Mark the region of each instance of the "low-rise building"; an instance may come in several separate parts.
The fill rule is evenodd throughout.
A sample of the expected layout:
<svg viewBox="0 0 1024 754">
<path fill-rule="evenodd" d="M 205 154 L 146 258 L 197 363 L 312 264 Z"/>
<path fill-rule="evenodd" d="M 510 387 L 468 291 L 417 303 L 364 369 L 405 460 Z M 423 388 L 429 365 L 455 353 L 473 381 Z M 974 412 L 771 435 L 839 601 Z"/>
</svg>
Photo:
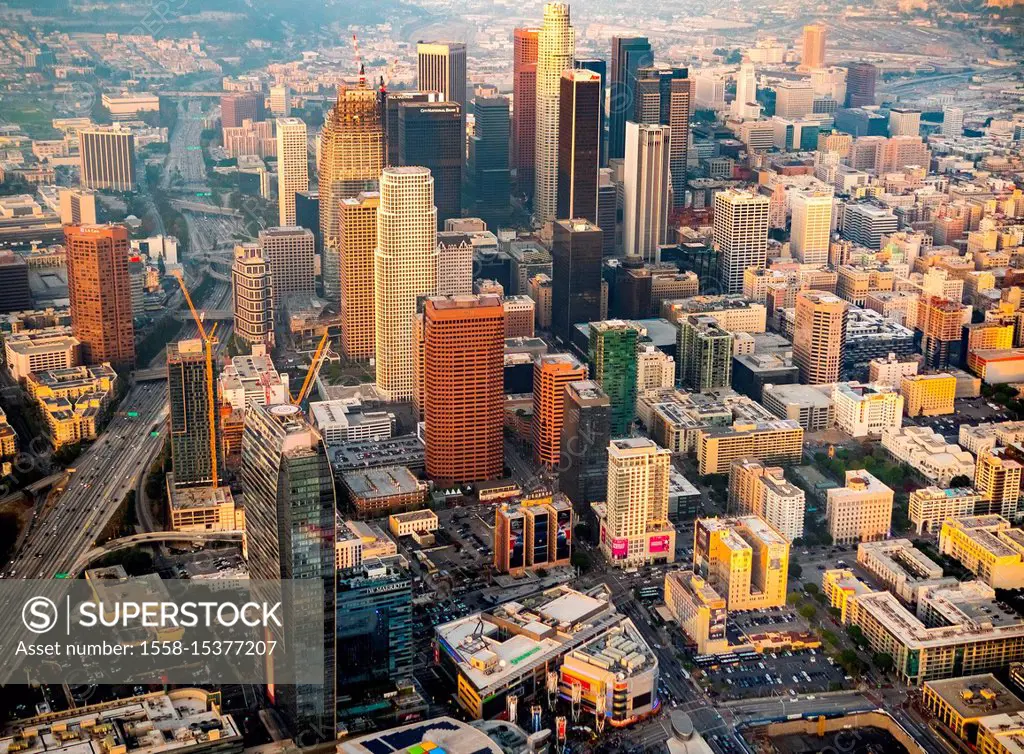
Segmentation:
<svg viewBox="0 0 1024 754">
<path fill-rule="evenodd" d="M 173 474 L 167 474 L 166 479 L 170 525 L 171 530 L 181 532 L 208 532 L 245 531 L 244 509 L 237 506 L 230 488 L 226 486 L 178 488 L 174 486 Z"/>
<path fill-rule="evenodd" d="M 1010 522 L 998 515 L 964 516 L 947 519 L 942 526 L 939 539 L 939 548 L 941 552 L 954 558 L 986 584 L 998 589 L 1016 589 L 1024 587 L 1024 531 L 1011 527 Z"/>
<path fill-rule="evenodd" d="M 341 479 L 347 501 L 351 508 L 358 518 L 373 518 L 394 513 L 415 510 L 423 507 L 429 495 L 427 483 L 417 479 L 406 466 L 388 466 L 377 468 L 353 471 L 344 474 Z"/>
<path fill-rule="evenodd" d="M 917 375 L 920 363 L 920 357 L 908 357 L 900 358 L 894 353 L 890 353 L 885 357 L 879 357 L 868 361 L 868 382 L 887 385 L 895 389 L 901 386 L 903 378 Z"/>
<path fill-rule="evenodd" d="M 973 456 L 955 444 L 948 444 L 944 437 L 928 427 L 909 426 L 885 431 L 882 436 L 882 446 L 896 461 L 906 464 L 920 474 L 926 481 L 941 487 L 949 487 L 954 478 L 962 476 L 973 479 L 975 475 L 975 465 Z"/>
<path fill-rule="evenodd" d="M 666 608 L 689 639 L 696 644 L 696 651 L 700 654 L 709 654 L 723 652 L 729 648 L 726 635 L 727 609 L 725 599 L 699 575 L 689 570 L 679 570 L 666 573 L 664 585 L 664 596 Z"/>
<path fill-rule="evenodd" d="M 772 421 L 736 422 L 726 427 L 713 427 L 699 431 L 697 442 L 698 469 L 701 476 L 728 473 L 733 461 L 746 457 L 756 458 L 771 464 L 796 464 L 802 462 L 804 430 L 797 421 L 780 419 Z"/>
<path fill-rule="evenodd" d="M 928 534 L 938 531 L 944 521 L 948 518 L 970 515 L 974 512 L 977 504 L 981 497 L 974 489 L 965 487 L 944 489 L 934 486 L 928 486 L 912 491 L 909 496 L 908 516 L 918 534 Z"/>
<path fill-rule="evenodd" d="M 62 327 L 4 335 L 4 344 L 5 360 L 12 377 L 17 380 L 26 379 L 31 373 L 57 369 L 65 369 L 79 365 L 79 340 L 70 334 L 70 328 Z"/>
<path fill-rule="evenodd" d="M 901 392 L 903 396 L 906 413 L 910 417 L 944 415 L 953 413 L 957 384 L 956 377 L 948 373 L 922 374 L 902 377 Z"/>
<path fill-rule="evenodd" d="M 31 373 L 26 380 L 26 389 L 39 405 L 47 423 L 51 442 L 55 450 L 76 443 L 96 438 L 99 423 L 116 392 L 117 374 L 108 363 L 92 366 L 82 366 Z"/>
<path fill-rule="evenodd" d="M 924 683 L 922 691 L 922 704 L 934 717 L 970 746 L 977 746 L 981 728 L 996 727 L 993 716 L 1010 716 L 1024 711 L 1024 703 L 991 673 L 928 681 Z M 987 752 L 995 752 L 999 749 L 983 749 Z"/>
<path fill-rule="evenodd" d="M 854 382 L 841 382 L 833 385 L 831 398 L 834 408 L 836 425 L 845 432 L 855 438 L 881 435 L 884 431 L 901 427 L 904 402 L 903 396 L 892 388 L 881 384 L 862 384 Z"/>
<path fill-rule="evenodd" d="M 888 536 L 891 525 L 894 491 L 865 470 L 846 470 L 845 486 L 827 490 L 826 515 L 829 533 L 836 544 L 845 544 L 874 541 L 884 539 Z"/>
<path fill-rule="evenodd" d="M 374 410 L 365 405 L 357 398 L 344 398 L 310 403 L 311 422 L 321 433 L 328 444 L 338 444 L 363 441 L 375 441 L 392 438 L 396 419 L 393 413 L 383 410 Z"/>
<path fill-rule="evenodd" d="M 832 401 L 827 394 L 817 387 L 808 385 L 788 384 L 779 385 L 769 384 L 764 386 L 761 397 L 762 402 L 776 417 L 797 421 L 804 430 L 810 432 L 829 429 L 835 422 L 835 409 Z"/>
<path fill-rule="evenodd" d="M 564 565 L 570 563 L 574 520 L 571 502 L 563 495 L 540 494 L 526 497 L 512 504 L 502 504 L 495 510 L 495 519 L 493 548 L 495 569 L 500 573 L 522 574 L 526 570 Z"/>
<path fill-rule="evenodd" d="M 221 371 L 218 381 L 221 400 L 236 409 L 244 411 L 251 401 L 262 406 L 289 403 L 291 399 L 289 393 L 289 378 L 287 373 L 279 373 L 265 349 L 262 345 L 254 345 L 252 354 L 235 356 Z"/>
<path fill-rule="evenodd" d="M 857 561 L 867 571 L 880 581 L 888 589 L 909 604 L 917 604 L 921 590 L 936 586 L 955 585 L 958 579 L 944 576 L 942 568 L 919 550 L 906 538 L 872 542 L 863 542 L 858 546 Z"/>
<path fill-rule="evenodd" d="M 438 517 L 434 511 L 427 509 L 419 510 L 393 514 L 389 516 L 388 523 L 390 533 L 397 537 L 410 536 L 420 533 L 430 533 L 438 530 Z"/>
<path fill-rule="evenodd" d="M 359 567 L 364 560 L 389 560 L 398 554 L 397 545 L 378 525 L 356 520 L 345 520 L 339 512 L 336 516 L 336 569 L 343 570 Z"/>
</svg>

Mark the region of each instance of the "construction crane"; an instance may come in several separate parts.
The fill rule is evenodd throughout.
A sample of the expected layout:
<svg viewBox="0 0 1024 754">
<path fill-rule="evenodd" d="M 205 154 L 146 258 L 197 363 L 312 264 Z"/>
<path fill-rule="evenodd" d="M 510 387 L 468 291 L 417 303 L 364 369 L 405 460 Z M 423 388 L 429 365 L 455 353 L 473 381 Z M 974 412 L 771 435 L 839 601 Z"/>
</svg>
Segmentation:
<svg viewBox="0 0 1024 754">
<path fill-rule="evenodd" d="M 311 363 L 298 394 L 291 397 L 291 403 L 297 407 L 307 398 L 313 382 L 321 367 L 326 357 L 329 350 L 327 346 L 328 340 L 328 333 L 326 329 L 314 353 Z"/>
<path fill-rule="evenodd" d="M 212 487 L 217 489 L 219 480 L 218 467 L 218 453 L 216 423 L 216 406 L 213 363 L 213 347 L 216 341 L 214 336 L 217 328 L 216 322 L 208 333 L 203 325 L 203 318 L 195 307 L 185 282 L 183 274 L 180 270 L 175 270 L 173 274 L 179 285 L 198 329 L 200 338 L 203 343 L 205 352 L 205 360 L 208 420 L 211 464 Z"/>
</svg>

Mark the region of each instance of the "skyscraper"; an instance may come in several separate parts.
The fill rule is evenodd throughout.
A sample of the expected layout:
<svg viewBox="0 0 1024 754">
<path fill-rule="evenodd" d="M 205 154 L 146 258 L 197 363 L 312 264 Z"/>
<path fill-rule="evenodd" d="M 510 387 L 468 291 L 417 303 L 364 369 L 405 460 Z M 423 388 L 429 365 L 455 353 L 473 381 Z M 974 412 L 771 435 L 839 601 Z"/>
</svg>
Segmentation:
<svg viewBox="0 0 1024 754">
<path fill-rule="evenodd" d="M 742 292 L 744 270 L 749 266 L 766 267 L 770 199 L 766 196 L 736 189 L 729 189 L 715 194 L 714 198 L 713 243 L 717 248 L 719 259 L 719 277 L 725 292 L 730 293 Z"/>
<path fill-rule="evenodd" d="M 623 158 L 625 154 L 625 124 L 633 111 L 635 75 L 638 68 L 652 65 L 654 60 L 651 45 L 645 37 L 624 37 L 612 36 L 611 68 L 609 73 L 610 81 L 608 152 L 608 158 Z"/>
<path fill-rule="evenodd" d="M 807 190 L 793 190 L 791 196 L 792 213 L 791 234 L 791 253 L 803 264 L 824 265 L 828 263 L 831 233 L 831 220 L 834 200 L 831 191 Z"/>
<path fill-rule="evenodd" d="M 719 388 L 728 388 L 731 383 L 732 352 L 734 339 L 733 334 L 721 328 L 714 316 L 696 314 L 683 317 L 679 320 L 678 357 L 680 383 L 695 392 L 703 392 Z"/>
<path fill-rule="evenodd" d="M 533 193 L 534 159 L 536 124 L 536 77 L 539 28 L 515 28 L 513 39 L 513 108 L 511 125 L 512 137 L 512 164 L 516 171 L 516 184 L 519 192 L 531 197 Z"/>
<path fill-rule="evenodd" d="M 232 292 L 235 336 L 252 345 L 261 344 L 272 346 L 274 342 L 274 320 L 273 287 L 270 267 L 258 243 L 248 242 L 235 245 L 232 272 Z"/>
<path fill-rule="evenodd" d="M 221 416 L 215 391 L 218 378 L 217 362 L 213 358 L 208 366 L 204 344 L 199 338 L 167 343 L 167 380 L 169 399 L 169 435 L 175 487 L 216 486 L 222 481 L 223 465 L 223 438 L 220 420 Z"/>
<path fill-rule="evenodd" d="M 432 103 L 405 103 L 399 109 L 399 166 L 422 166 L 429 169 L 433 178 L 433 191 L 439 229 L 445 220 L 461 216 L 462 176 L 465 152 L 465 142 L 463 130 L 463 114 L 459 103 L 448 101 Z"/>
<path fill-rule="evenodd" d="M 560 491 L 566 494 L 579 509 L 587 508 L 590 503 L 605 500 L 607 489 L 607 450 L 610 439 L 610 399 L 595 381 L 586 380 L 570 383 L 566 388 L 561 442 L 559 450 L 560 458 L 558 467 Z"/>
<path fill-rule="evenodd" d="M 551 2 L 544 5 L 544 22 L 538 37 L 538 52 L 536 78 L 536 108 L 534 197 L 533 212 L 538 223 L 542 225 L 557 219 L 560 92 L 562 71 L 573 67 L 575 41 L 574 30 L 570 23 L 570 10 L 568 4 Z"/>
<path fill-rule="evenodd" d="M 651 263 L 659 261 L 659 246 L 666 241 L 671 188 L 670 159 L 672 132 L 668 126 L 641 124 L 628 121 L 626 125 L 626 149 L 624 169 L 623 246 L 627 256 L 638 256 Z"/>
<path fill-rule="evenodd" d="M 428 168 L 411 166 L 384 169 L 380 182 L 380 204 L 378 210 L 378 242 L 374 254 L 374 301 L 376 385 L 391 400 L 410 400 L 413 396 L 414 361 L 413 356 L 413 321 L 417 297 L 435 295 L 438 277 L 437 223 L 433 192 L 434 180 Z"/>
<path fill-rule="evenodd" d="M 846 336 L 846 302 L 834 295 L 823 291 L 808 290 L 799 292 L 796 299 L 796 325 L 793 338 L 793 362 L 799 369 L 801 382 L 807 384 L 829 384 L 839 381 L 843 362 L 843 353 Z"/>
<path fill-rule="evenodd" d="M 96 209 L 96 194 L 93 190 L 68 188 L 60 188 L 58 192 L 60 207 L 61 224 L 83 225 L 96 224 L 97 220 Z"/>
<path fill-rule="evenodd" d="M 499 227 L 509 217 L 511 184 L 509 152 L 510 125 L 509 103 L 506 97 L 477 97 L 474 102 L 475 131 L 469 142 L 468 170 L 474 202 L 473 212 L 491 226 Z"/>
<path fill-rule="evenodd" d="M 598 173 L 600 165 L 601 77 L 590 70 L 572 69 L 562 72 L 559 117 L 557 219 L 585 219 L 593 223 L 597 222 Z"/>
<path fill-rule="evenodd" d="M 343 199 L 340 204 L 339 226 L 341 231 L 339 236 L 341 303 L 341 346 L 346 358 L 355 361 L 369 361 L 375 354 L 374 341 L 375 334 L 374 313 L 374 255 L 377 242 L 377 224 L 380 201 L 380 193 L 375 192 L 362 192 L 356 197 Z"/>
<path fill-rule="evenodd" d="M 850 64 L 847 68 L 847 95 L 846 106 L 852 108 L 875 104 L 875 90 L 878 72 L 876 66 L 869 63 L 860 62 Z"/>
<path fill-rule="evenodd" d="M 816 69 L 825 67 L 826 50 L 827 28 L 821 24 L 810 24 L 803 27 L 803 40 L 801 66 L 807 69 Z"/>
<path fill-rule="evenodd" d="M 467 99 L 467 83 L 466 44 L 461 42 L 427 42 L 419 41 L 417 45 L 418 67 L 418 90 L 423 91 L 440 92 L 442 100 L 459 104 L 462 113 L 466 113 Z"/>
<path fill-rule="evenodd" d="M 533 378 L 533 417 L 532 426 L 534 461 L 554 469 L 559 464 L 567 385 L 586 379 L 586 367 L 569 353 L 543 354 L 534 361 Z"/>
<path fill-rule="evenodd" d="M 600 122 L 598 131 L 599 135 L 599 149 L 600 165 L 603 167 L 607 166 L 608 157 L 607 152 L 607 138 L 605 130 L 606 126 L 605 104 L 607 87 L 607 63 L 604 59 L 596 58 L 589 58 L 585 59 L 576 59 L 574 63 L 576 68 L 591 71 L 600 77 L 600 95 L 599 100 Z"/>
<path fill-rule="evenodd" d="M 667 126 L 671 129 L 670 166 L 672 192 L 672 207 L 684 207 L 690 126 L 694 89 L 694 83 L 689 77 L 688 69 L 684 67 L 656 66 L 644 66 L 636 71 L 634 84 L 635 98 L 632 121 L 642 123 Z"/>
<path fill-rule="evenodd" d="M 504 312 L 500 296 L 489 294 L 426 298 L 423 311 L 423 394 L 425 427 L 426 471 L 430 477 L 450 483 L 488 480 L 500 477 L 503 470 L 503 401 Z"/>
<path fill-rule="evenodd" d="M 964 108 L 952 106 L 945 106 L 943 110 L 942 136 L 954 136 L 958 137 L 963 135 Z"/>
<path fill-rule="evenodd" d="M 589 367 L 591 376 L 608 396 L 611 403 L 610 420 L 609 426 L 611 435 L 617 437 L 628 435 L 635 415 L 637 380 L 637 343 L 639 336 L 638 325 L 620 320 L 608 320 L 589 323 Z"/>
<path fill-rule="evenodd" d="M 889 136 L 913 136 L 915 137 L 920 135 L 921 112 L 919 109 L 907 108 L 892 108 L 889 112 Z"/>
<path fill-rule="evenodd" d="M 289 117 L 276 120 L 277 138 L 279 225 L 283 227 L 296 225 L 295 193 L 307 191 L 309 187 L 308 168 L 308 149 L 306 124 L 299 118 Z"/>
<path fill-rule="evenodd" d="M 736 76 L 736 95 L 730 107 L 731 116 L 737 119 L 757 119 L 761 112 L 761 106 L 757 102 L 756 70 L 754 64 L 748 60 L 744 60 Z"/>
<path fill-rule="evenodd" d="M 134 190 L 136 178 L 135 155 L 135 137 L 130 131 L 115 127 L 95 127 L 83 129 L 78 132 L 80 159 L 80 184 L 82 188 L 101 189 L 125 192 Z"/>
<path fill-rule="evenodd" d="M 566 344 L 570 343 L 574 324 L 595 321 L 601 319 L 601 274 L 603 235 L 601 228 L 585 220 L 559 220 L 554 223 L 552 254 L 552 332 Z"/>
<path fill-rule="evenodd" d="M 273 282 L 273 304 L 275 312 L 282 313 L 284 300 L 292 294 L 313 294 L 315 278 L 314 267 L 314 240 L 313 233 L 307 229 L 294 226 L 289 227 L 271 227 L 259 232 L 258 242 L 264 258 L 268 264 Z"/>
<path fill-rule="evenodd" d="M 437 92 L 409 91 L 386 91 L 384 98 L 384 127 L 386 147 L 385 157 L 387 166 L 399 166 L 400 143 L 399 116 L 402 105 L 408 103 L 441 102 L 441 95 Z"/>
<path fill-rule="evenodd" d="M 246 413 L 242 444 L 242 482 L 245 492 L 249 574 L 254 581 L 294 579 L 319 581 L 323 584 L 322 621 L 309 620 L 308 615 L 283 617 L 288 634 L 277 638 L 288 642 L 290 663 L 321 662 L 324 670 L 323 684 L 274 685 L 273 700 L 294 736 L 309 730 L 320 740 L 331 740 L 335 734 L 335 687 L 336 605 L 335 532 L 336 502 L 333 475 L 321 436 L 309 424 L 298 407 L 285 404 L 262 406 L 252 403 Z"/>
<path fill-rule="evenodd" d="M 443 296 L 473 293 L 473 246 L 470 236 L 465 233 L 453 231 L 444 231 L 437 234 L 438 254 L 438 275 L 437 294 Z"/>
<path fill-rule="evenodd" d="M 242 126 L 244 120 L 259 121 L 265 118 L 264 98 L 261 92 L 234 92 L 225 94 L 220 97 L 221 117 L 221 128 L 233 128 Z"/>
<path fill-rule="evenodd" d="M 361 81 L 357 87 L 343 87 L 339 89 L 337 101 L 327 113 L 321 130 L 318 169 L 319 190 L 321 195 L 320 210 L 320 232 L 323 246 L 322 271 L 324 294 L 328 301 L 338 307 L 341 301 L 340 214 L 341 200 L 357 196 L 361 191 L 376 191 L 379 176 L 385 164 L 385 149 L 383 123 L 380 100 L 377 91 Z"/>
<path fill-rule="evenodd" d="M 270 112 L 277 117 L 289 117 L 291 113 L 291 103 L 290 90 L 287 84 L 276 85 L 271 86 L 269 90 Z"/>
<path fill-rule="evenodd" d="M 66 263 L 73 335 L 80 341 L 82 361 L 86 364 L 110 363 L 117 368 L 134 366 L 135 354 L 131 287 L 128 271 L 129 244 L 127 228 L 116 225 L 83 225 L 65 227 Z"/>
</svg>

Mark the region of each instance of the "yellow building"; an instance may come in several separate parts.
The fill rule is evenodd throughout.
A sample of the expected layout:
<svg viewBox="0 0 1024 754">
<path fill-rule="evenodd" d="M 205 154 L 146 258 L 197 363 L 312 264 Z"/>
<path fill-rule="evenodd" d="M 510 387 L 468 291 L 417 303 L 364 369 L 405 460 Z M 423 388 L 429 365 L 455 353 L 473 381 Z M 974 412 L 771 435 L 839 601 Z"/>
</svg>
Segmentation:
<svg viewBox="0 0 1024 754">
<path fill-rule="evenodd" d="M 181 532 L 244 531 L 244 509 L 236 507 L 233 496 L 229 487 L 198 487 L 178 489 L 173 486 L 173 475 L 167 474 L 167 483 L 171 530 Z"/>
<path fill-rule="evenodd" d="M 434 511 L 427 509 L 394 514 L 390 515 L 388 521 L 389 531 L 396 537 L 410 536 L 419 532 L 435 532 L 438 528 L 438 518 Z"/>
<path fill-rule="evenodd" d="M 94 439 L 97 435 L 97 425 L 114 395 L 117 378 L 116 373 L 108 363 L 98 365 L 73 367 L 32 373 L 26 378 L 26 389 L 39 404 L 49 429 L 50 439 L 55 450 L 74 443 Z"/>
<path fill-rule="evenodd" d="M 17 453 L 17 434 L 8 422 L 5 414 L 2 408 L 0 408 L 0 459 L 7 458 L 13 456 Z"/>
<path fill-rule="evenodd" d="M 1002 713 L 978 719 L 977 750 L 981 754 L 1019 754 L 1021 750 L 1021 740 L 1024 736 L 1024 712 L 1017 711 L 1011 714 Z"/>
<path fill-rule="evenodd" d="M 901 390 L 904 400 L 904 408 L 908 416 L 935 416 L 953 413 L 957 382 L 956 377 L 948 373 L 920 374 L 902 377 Z"/>
<path fill-rule="evenodd" d="M 922 703 L 936 719 L 942 722 L 960 738 L 971 745 L 977 745 L 981 720 L 996 715 L 1008 715 L 1024 710 L 1024 703 L 992 674 L 982 674 L 969 676 L 930 681 L 923 684 Z"/>
<path fill-rule="evenodd" d="M 664 587 L 665 605 L 682 630 L 697 646 L 697 653 L 710 654 L 728 651 L 728 642 L 726 634 L 727 609 L 725 600 L 699 575 L 690 571 L 681 570 L 666 573 Z"/>
<path fill-rule="evenodd" d="M 974 512 L 976 505 L 980 498 L 973 488 L 956 488 L 944 489 L 932 486 L 911 491 L 909 498 L 908 515 L 918 534 L 931 533 L 941 526 L 942 522 L 951 517 L 969 515 Z"/>
<path fill-rule="evenodd" d="M 728 427 L 713 427 L 700 431 L 697 442 L 697 453 L 700 476 L 729 473 L 733 461 L 751 456 L 771 465 L 800 463 L 802 459 L 804 430 L 796 420 L 776 420 L 761 422 L 737 422 Z"/>
<path fill-rule="evenodd" d="M 1022 466 L 1018 461 L 1005 457 L 1004 449 L 994 448 L 979 453 L 976 464 L 974 486 L 984 503 L 974 512 L 996 514 L 1009 518 L 1016 517 L 1018 507 L 1022 476 Z"/>
<path fill-rule="evenodd" d="M 730 518 L 703 518 L 695 521 L 694 569 L 706 578 L 708 584 L 725 598 L 728 610 L 756 610 L 785 605 L 788 573 L 789 543 L 781 534 L 760 518 L 753 516 Z"/>
<path fill-rule="evenodd" d="M 1011 527 L 1010 522 L 998 515 L 952 517 L 943 523 L 939 539 L 940 552 L 955 558 L 980 579 L 992 587 L 1000 589 L 1015 589 L 1024 587 L 1024 531 Z"/>
<path fill-rule="evenodd" d="M 845 624 L 850 598 L 874 591 L 869 586 L 856 577 L 853 571 L 849 569 L 831 569 L 824 571 L 822 579 L 822 591 L 828 599 L 830 606 L 840 611 L 840 621 Z"/>
</svg>

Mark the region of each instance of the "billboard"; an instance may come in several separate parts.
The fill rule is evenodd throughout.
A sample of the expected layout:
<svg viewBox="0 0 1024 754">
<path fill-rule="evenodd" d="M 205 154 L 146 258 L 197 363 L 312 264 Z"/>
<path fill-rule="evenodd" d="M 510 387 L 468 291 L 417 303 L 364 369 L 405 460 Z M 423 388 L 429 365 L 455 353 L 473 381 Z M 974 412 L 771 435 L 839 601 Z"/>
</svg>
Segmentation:
<svg viewBox="0 0 1024 754">
<path fill-rule="evenodd" d="M 536 512 L 533 518 L 534 523 L 532 548 L 533 558 L 532 564 L 540 564 L 547 563 L 549 559 L 549 513 L 545 512 Z"/>
<path fill-rule="evenodd" d="M 509 569 L 524 567 L 524 519 L 522 516 L 515 516 L 509 520 Z"/>
<path fill-rule="evenodd" d="M 628 553 L 628 538 L 614 538 L 611 542 L 611 551 L 613 559 L 623 559 L 627 557 Z"/>
<path fill-rule="evenodd" d="M 658 554 L 665 553 L 669 550 L 670 542 L 670 535 L 652 535 L 648 541 L 648 552 L 651 554 Z"/>
<path fill-rule="evenodd" d="M 567 509 L 558 511 L 557 518 L 556 550 L 555 557 L 556 560 L 565 560 L 570 557 L 571 541 L 572 534 L 571 529 L 571 511 Z"/>
</svg>

